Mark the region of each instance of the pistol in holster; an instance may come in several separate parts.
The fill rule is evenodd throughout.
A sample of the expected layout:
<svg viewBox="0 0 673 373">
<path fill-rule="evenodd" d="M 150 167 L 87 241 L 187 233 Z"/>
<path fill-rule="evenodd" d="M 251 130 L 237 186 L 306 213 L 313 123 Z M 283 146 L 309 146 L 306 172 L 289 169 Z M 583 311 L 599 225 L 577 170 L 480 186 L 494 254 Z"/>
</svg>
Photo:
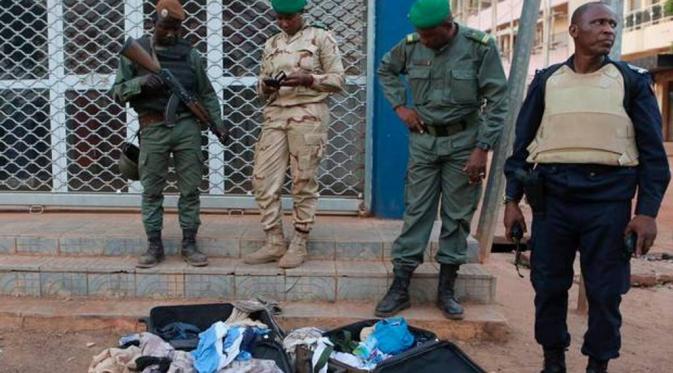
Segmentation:
<svg viewBox="0 0 673 373">
<path fill-rule="evenodd" d="M 545 191 L 544 178 L 539 169 L 532 169 L 527 171 L 519 170 L 515 173 L 515 177 L 522 183 L 526 200 L 535 214 L 544 214 L 546 209 L 545 202 Z"/>
</svg>

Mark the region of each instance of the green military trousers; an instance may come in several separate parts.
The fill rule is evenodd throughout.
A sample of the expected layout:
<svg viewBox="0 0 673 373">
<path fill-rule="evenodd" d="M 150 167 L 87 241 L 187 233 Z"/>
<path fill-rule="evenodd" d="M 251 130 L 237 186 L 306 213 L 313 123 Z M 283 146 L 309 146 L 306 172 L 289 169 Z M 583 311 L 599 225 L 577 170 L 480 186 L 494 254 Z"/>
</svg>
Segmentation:
<svg viewBox="0 0 673 373">
<path fill-rule="evenodd" d="M 410 133 L 409 160 L 406 182 L 404 224 L 401 233 L 392 246 L 392 262 L 397 267 L 415 268 L 422 263 L 440 203 L 441 207 L 440 214 L 442 222 L 436 259 L 438 263 L 459 265 L 466 262 L 467 238 L 470 232 L 470 224 L 481 194 L 481 184 L 470 184 L 467 175 L 463 170 L 474 147 L 476 134 L 476 125 L 457 134 L 446 137 L 437 137 L 427 134 Z"/>
<path fill-rule="evenodd" d="M 203 176 L 203 163 L 204 159 L 201 150 L 201 131 L 199 125 L 193 117 L 188 117 L 178 121 L 174 127 L 168 127 L 162 123 L 152 124 L 141 131 L 139 165 L 140 179 L 143 189 L 141 206 L 143 221 L 146 232 L 158 231 L 162 229 L 163 219 L 163 193 L 167 180 L 170 154 L 173 155 L 177 180 L 177 185 L 180 193 L 178 202 L 179 222 L 182 229 L 197 229 L 200 224 L 200 204 L 198 188 Z"/>
</svg>

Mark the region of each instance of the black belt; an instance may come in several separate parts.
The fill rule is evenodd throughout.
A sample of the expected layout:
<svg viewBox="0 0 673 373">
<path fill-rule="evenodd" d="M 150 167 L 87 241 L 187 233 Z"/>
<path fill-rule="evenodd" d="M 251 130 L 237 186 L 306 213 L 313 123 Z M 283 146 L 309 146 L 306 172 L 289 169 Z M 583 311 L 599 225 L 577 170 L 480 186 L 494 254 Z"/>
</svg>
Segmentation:
<svg viewBox="0 0 673 373">
<path fill-rule="evenodd" d="M 438 137 L 448 137 L 463 131 L 466 129 L 467 125 L 465 121 L 456 122 L 451 124 L 445 125 L 436 125 L 438 126 L 428 125 L 426 126 L 427 130 L 427 133 L 433 136 Z"/>
<path fill-rule="evenodd" d="M 548 164 L 538 164 L 537 168 L 538 167 L 547 168 L 554 170 L 562 168 L 573 169 L 578 170 L 584 173 L 598 175 L 611 173 L 617 171 L 622 170 L 630 167 L 595 164 L 579 164 L 575 163 L 571 164 L 559 163 L 550 163 Z"/>
</svg>

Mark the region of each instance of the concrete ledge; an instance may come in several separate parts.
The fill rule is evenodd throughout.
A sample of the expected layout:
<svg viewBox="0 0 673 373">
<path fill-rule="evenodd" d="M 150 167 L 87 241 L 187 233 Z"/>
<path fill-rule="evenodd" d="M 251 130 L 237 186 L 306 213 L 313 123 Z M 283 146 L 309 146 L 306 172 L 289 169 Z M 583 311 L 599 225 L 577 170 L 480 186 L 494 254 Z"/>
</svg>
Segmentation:
<svg viewBox="0 0 673 373">
<path fill-rule="evenodd" d="M 143 253 L 147 247 L 139 214 L 92 214 L 88 213 L 66 214 L 51 213 L 36 215 L 6 213 L 0 215 L 0 254 L 68 256 L 66 257 L 86 257 L 109 256 L 114 257 L 137 256 Z M 370 218 L 324 216 L 318 218 L 309 240 L 309 260 L 349 260 L 354 261 L 389 260 L 393 243 L 401 230 L 402 222 L 398 220 L 382 220 Z M 263 245 L 265 236 L 257 216 L 251 215 L 235 216 L 203 215 L 198 237 L 198 245 L 209 257 L 239 258 L 258 249 Z M 163 235 L 165 250 L 168 255 L 176 255 L 179 251 L 181 234 L 175 214 L 166 214 Z M 435 222 L 425 256 L 426 262 L 431 262 L 437 253 L 440 222 Z M 469 262 L 478 263 L 478 242 L 471 237 L 467 240 Z M 285 236 L 289 242 L 293 234 L 291 220 L 285 219 Z"/>
<path fill-rule="evenodd" d="M 212 297 L 217 296 L 240 299 L 261 295 L 282 301 L 310 300 L 315 301 L 359 300 L 376 301 L 384 295 L 393 276 L 391 264 L 381 261 L 308 261 L 298 268 L 283 270 L 274 263 L 258 265 L 247 265 L 239 259 L 211 258 L 209 266 L 200 268 L 189 266 L 178 257 L 172 256 L 158 266 L 150 269 L 135 268 L 135 257 L 73 257 L 0 255 L 0 295 L 26 296 L 81 297 L 149 298 L 159 299 Z M 479 264 L 466 264 L 461 267 L 456 285 L 456 293 L 461 299 L 482 304 L 494 303 L 496 279 Z M 412 278 L 411 289 L 412 301 L 419 303 L 433 303 L 436 298 L 438 271 L 436 264 L 426 263 L 419 267 Z"/>
<path fill-rule="evenodd" d="M 145 299 L 120 302 L 113 300 L 63 300 L 40 298 L 0 297 L 0 328 L 17 330 L 60 331 L 111 330 L 121 334 L 140 331 L 144 331 L 144 325 L 138 322 L 139 318 L 148 316 L 151 308 L 159 305 L 176 304 L 224 302 L 223 298 L 213 298 L 184 301 L 159 302 Z M 433 331 L 442 339 L 468 341 L 485 341 L 504 342 L 508 338 L 509 330 L 506 320 L 496 306 L 465 304 L 465 320 L 457 321 L 445 319 L 435 307 L 413 305 L 412 308 L 401 313 L 412 325 Z M 283 311 L 277 318 L 283 329 L 287 331 L 297 327 L 314 326 L 327 330 L 361 320 L 375 318 L 372 313 L 374 305 L 369 303 L 352 302 L 323 303 L 319 302 L 286 302 L 281 304 Z"/>
</svg>

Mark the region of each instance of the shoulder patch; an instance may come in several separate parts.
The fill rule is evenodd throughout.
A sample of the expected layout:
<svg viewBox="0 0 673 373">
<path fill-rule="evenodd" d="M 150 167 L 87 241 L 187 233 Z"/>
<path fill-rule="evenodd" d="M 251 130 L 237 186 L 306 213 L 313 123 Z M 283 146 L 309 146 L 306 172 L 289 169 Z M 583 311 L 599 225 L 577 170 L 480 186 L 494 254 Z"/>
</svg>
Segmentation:
<svg viewBox="0 0 673 373">
<path fill-rule="evenodd" d="M 406 43 L 409 44 L 414 43 L 419 41 L 420 39 L 419 35 L 416 33 L 411 33 L 407 35 L 405 39 Z"/>
<path fill-rule="evenodd" d="M 649 73 L 650 72 L 646 69 L 630 64 L 627 63 L 627 66 L 632 70 L 640 74 L 644 75 Z"/>
<path fill-rule="evenodd" d="M 309 26 L 329 31 L 329 29 L 325 24 L 318 22 L 314 22 L 309 25 Z"/>
<path fill-rule="evenodd" d="M 471 40 L 479 43 L 485 45 L 487 45 L 492 37 L 491 35 L 477 30 L 470 30 L 465 33 L 466 37 Z"/>
</svg>

